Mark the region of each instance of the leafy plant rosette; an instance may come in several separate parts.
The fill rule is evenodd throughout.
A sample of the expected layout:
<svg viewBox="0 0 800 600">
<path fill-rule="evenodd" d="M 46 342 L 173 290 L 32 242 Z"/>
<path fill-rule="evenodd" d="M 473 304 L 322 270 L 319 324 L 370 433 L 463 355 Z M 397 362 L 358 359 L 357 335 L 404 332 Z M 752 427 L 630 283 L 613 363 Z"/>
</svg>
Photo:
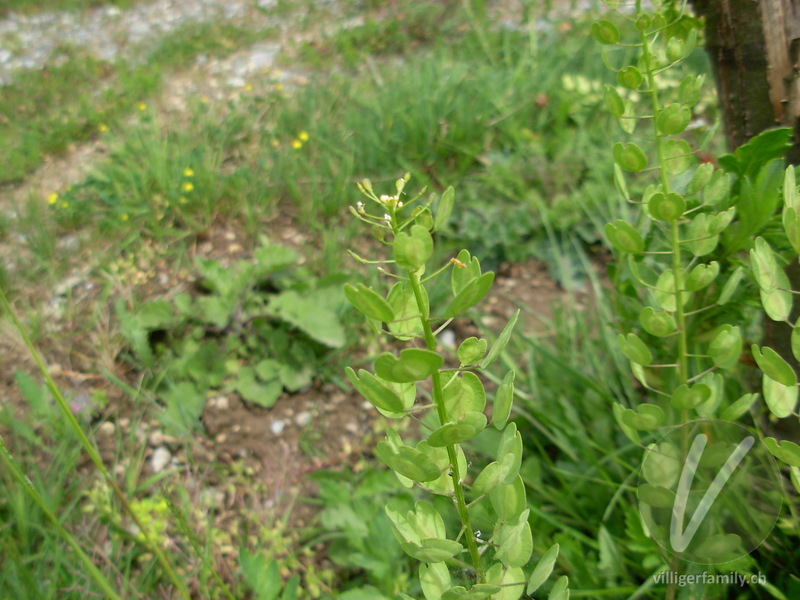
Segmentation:
<svg viewBox="0 0 800 600">
<path fill-rule="evenodd" d="M 419 579 L 426 600 L 484 599 L 513 600 L 536 591 L 552 573 L 559 546 L 553 545 L 527 577 L 524 569 L 531 559 L 533 544 L 525 488 L 520 473 L 523 443 L 515 424 L 509 421 L 514 393 L 514 371 L 506 373 L 492 400 L 491 420 L 486 417 L 487 395 L 476 371 L 489 368 L 505 348 L 517 319 L 518 311 L 492 344 L 473 336 L 463 341 L 457 349 L 458 366 L 448 367 L 446 357 L 437 350 L 437 336 L 450 322 L 475 306 L 490 290 L 495 274 L 481 271 L 480 260 L 464 250 L 427 276 L 426 266 L 434 251 L 434 233 L 444 226 L 454 207 L 454 191 L 450 187 L 440 198 L 433 193 L 423 205 L 422 192 L 406 203 L 402 198 L 409 175 L 396 181 L 396 194 L 376 196 L 368 179 L 358 186 L 362 193 L 379 211 L 373 215 L 361 201 L 350 210 L 355 217 L 368 225 L 391 251 L 389 260 L 368 260 L 350 252 L 362 264 L 377 265 L 380 273 L 395 281 L 386 294 L 361 284 L 345 284 L 345 296 L 367 319 L 374 333 L 383 333 L 408 345 L 397 354 L 385 351 L 374 360 L 374 371 L 346 369 L 347 377 L 360 394 L 388 419 L 401 420 L 429 411 L 436 415 L 425 439 L 411 445 L 391 426 L 375 451 L 406 487 L 416 486 L 433 494 L 450 498 L 462 527 L 455 537 L 446 535 L 445 520 L 432 501 L 422 500 L 406 513 L 385 507 L 403 551 L 420 562 Z M 471 481 L 462 445 L 491 426 L 502 432 L 496 459 L 485 466 Z M 473 527 L 469 508 L 487 497 L 496 517 L 491 534 L 482 534 Z M 431 310 L 428 291 L 432 282 L 449 272 L 451 297 L 445 305 Z M 561 577 L 553 586 L 550 597 L 564 599 L 569 596 L 567 577 Z M 453 585 L 453 570 L 470 574 L 468 585 Z M 431 401 L 422 400 L 419 385 L 430 380 Z"/>
<path fill-rule="evenodd" d="M 668 85 L 662 74 L 679 68 L 696 46 L 703 22 L 682 11 L 674 2 L 656 3 L 656 11 L 619 12 L 593 24 L 592 34 L 601 45 L 604 62 L 616 75 L 616 84 L 604 86 L 605 105 L 637 142 L 617 142 L 613 148 L 616 189 L 623 199 L 639 209 L 633 222 L 620 219 L 607 225 L 604 233 L 617 255 L 611 274 L 618 293 L 617 313 L 623 328 L 617 341 L 648 399 L 637 407 L 613 406 L 616 421 L 630 440 L 641 445 L 668 431 L 657 444 L 648 445 L 638 491 L 639 508 L 651 534 L 674 555 L 669 560 L 676 571 L 680 560 L 719 565 L 739 558 L 736 569 L 747 569 L 746 554 L 763 541 L 776 522 L 784 492 L 772 455 L 789 466 L 793 485 L 800 491 L 800 446 L 788 440 L 781 442 L 769 437 L 757 443 L 761 422 L 757 394 L 747 392 L 742 362 L 746 338 L 764 317 L 793 326 L 792 355 L 788 358 L 768 347 L 752 346 L 752 357 L 763 373 L 763 398 L 774 418 L 796 417 L 797 393 L 796 361 L 800 360 L 800 329 L 790 321 L 793 291 L 782 267 L 800 251 L 800 201 L 792 167 L 784 171 L 781 157 L 791 145 L 791 130 L 766 131 L 718 161 L 699 161 L 692 135 L 693 109 L 700 100 L 704 76 L 686 74 L 676 88 Z M 707 515 L 719 529 L 701 529 L 691 547 L 677 533 L 693 531 L 693 511 L 700 521 Z M 702 479 L 703 467 L 730 478 L 735 470 L 748 484 L 740 488 L 719 486 L 720 478 Z M 722 500 L 698 493 L 683 504 L 695 476 Z M 630 193 L 629 179 L 647 182 L 642 195 Z M 754 424 L 748 429 L 731 424 L 750 414 Z M 743 496 L 723 498 L 727 489 L 737 490 Z M 739 533 L 726 533 L 723 525 L 733 523 Z M 672 442 L 666 438 L 680 428 L 683 433 Z M 742 514 L 740 506 L 752 507 L 751 515 Z M 637 60 L 628 62 L 634 48 Z M 673 583 L 667 597 L 675 597 Z"/>
<path fill-rule="evenodd" d="M 320 278 L 313 277 L 296 266 L 300 257 L 294 250 L 262 240 L 252 259 L 225 264 L 216 259 L 196 258 L 199 294 L 179 293 L 170 300 L 160 299 L 145 302 L 134 313 L 120 300 L 116 307 L 123 333 L 135 359 L 165 380 L 159 391 L 166 407 L 161 419 L 171 433 L 186 435 L 197 429 L 208 392 L 218 390 L 235 393 L 245 401 L 264 408 L 271 407 L 283 392 L 299 392 L 310 385 L 316 368 L 336 349 L 342 348 L 348 340 L 341 316 L 347 305 L 341 290 L 341 276 L 335 274 Z"/>
</svg>

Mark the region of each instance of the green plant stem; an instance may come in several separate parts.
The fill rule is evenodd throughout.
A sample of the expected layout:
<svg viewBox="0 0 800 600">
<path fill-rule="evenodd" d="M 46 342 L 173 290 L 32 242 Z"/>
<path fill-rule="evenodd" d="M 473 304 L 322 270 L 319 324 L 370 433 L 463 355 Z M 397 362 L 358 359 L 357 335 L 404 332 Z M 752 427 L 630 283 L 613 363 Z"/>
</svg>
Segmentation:
<svg viewBox="0 0 800 600">
<path fill-rule="evenodd" d="M 683 273 L 679 229 L 677 220 L 672 220 L 670 224 L 670 238 L 675 298 L 675 314 L 677 325 L 678 343 L 678 375 L 679 385 L 688 383 L 688 366 L 685 316 L 683 308 Z M 658 166 L 661 181 L 662 193 L 666 196 L 670 191 L 668 175 L 665 164 L 664 139 L 658 129 L 657 120 L 660 110 L 660 104 L 652 64 L 649 43 L 646 32 L 642 31 L 641 36 L 643 52 L 642 56 L 646 73 L 653 114 L 653 127 L 656 143 Z M 666 600 L 674 600 L 677 592 L 676 583 L 669 582 L 665 596 Z M 670 563 L 670 567 L 675 573 L 679 571 L 680 563 L 678 557 L 673 557 Z M 680 423 L 688 422 L 688 411 L 680 410 Z M 637 0 L 637 13 L 640 9 L 640 5 Z"/>
<path fill-rule="evenodd" d="M 683 306 L 683 272 L 678 222 L 673 220 L 670 224 L 670 235 L 676 306 L 675 310 L 678 327 L 678 359 L 679 381 L 681 385 L 687 383 L 688 377 L 687 342 L 686 338 L 685 317 Z M 657 118 L 661 110 L 652 65 L 649 43 L 645 32 L 641 32 L 644 65 L 646 73 L 653 114 L 653 126 L 656 142 L 657 158 L 662 190 L 665 196 L 670 193 L 670 188 L 667 170 L 665 165 L 664 138 L 658 130 Z M 682 411 L 682 423 L 687 420 L 686 411 Z"/>
<path fill-rule="evenodd" d="M 451 475 L 454 491 L 456 507 L 465 532 L 466 542 L 478 583 L 485 583 L 485 575 L 482 567 L 480 555 L 469 515 L 459 468 L 456 446 L 451 444 L 446 446 L 451 468 Z M 426 346 L 430 351 L 436 351 L 436 341 L 431 328 L 422 295 L 419 277 L 413 272 L 408 272 L 410 283 L 414 293 L 417 304 L 423 312 L 420 317 L 423 329 Z M 433 386 L 433 399 L 440 422 L 443 425 L 449 421 L 443 399 L 443 390 L 440 371 L 435 371 L 432 376 Z"/>
<path fill-rule="evenodd" d="M 10 317 L 45 380 L 46 385 L 55 400 L 68 424 L 78 438 L 79 442 L 114 493 L 122 506 L 123 510 L 127 513 L 144 537 L 148 548 L 156 558 L 167 576 L 185 600 L 192 600 L 189 592 L 185 585 L 179 578 L 169 561 L 137 515 L 128 501 L 125 495 L 104 464 L 101 457 L 87 436 L 50 375 L 48 370 L 39 354 L 16 315 L 7 298 L 4 291 L 0 288 L 0 305 Z"/>
</svg>

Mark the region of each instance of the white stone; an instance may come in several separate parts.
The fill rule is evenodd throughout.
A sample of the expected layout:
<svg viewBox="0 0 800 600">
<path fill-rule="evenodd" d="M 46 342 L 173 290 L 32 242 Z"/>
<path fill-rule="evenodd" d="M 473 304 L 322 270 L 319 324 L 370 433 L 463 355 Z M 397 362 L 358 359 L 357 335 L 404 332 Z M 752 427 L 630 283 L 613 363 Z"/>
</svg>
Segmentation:
<svg viewBox="0 0 800 600">
<path fill-rule="evenodd" d="M 162 446 L 157 448 L 156 448 L 151 457 L 150 456 L 151 467 L 154 473 L 158 473 L 164 470 L 171 460 L 172 456 L 169 450 Z"/>
</svg>

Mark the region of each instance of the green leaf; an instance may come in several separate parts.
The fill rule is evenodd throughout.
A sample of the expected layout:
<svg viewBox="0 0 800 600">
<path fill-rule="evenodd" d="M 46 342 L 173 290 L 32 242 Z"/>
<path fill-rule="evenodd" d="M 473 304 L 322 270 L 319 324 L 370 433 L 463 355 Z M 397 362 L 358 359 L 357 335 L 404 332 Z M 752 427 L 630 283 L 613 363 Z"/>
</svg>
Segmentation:
<svg viewBox="0 0 800 600">
<path fill-rule="evenodd" d="M 515 371 L 512 370 L 507 372 L 496 392 L 492 410 L 492 424 L 496 429 L 500 430 L 504 429 L 509 418 L 514 396 L 514 387 Z"/>
<path fill-rule="evenodd" d="M 605 83 L 604 88 L 604 98 L 605 104 L 609 112 L 613 115 L 619 117 L 623 115 L 625 108 L 623 101 L 615 87 Z"/>
<path fill-rule="evenodd" d="M 438 563 L 424 564 L 420 565 L 419 572 L 420 583 L 426 600 L 441 600 L 441 597 L 450 586 L 450 573 L 445 563 L 440 562 Z"/>
<path fill-rule="evenodd" d="M 796 361 L 800 361 L 800 317 L 795 323 L 793 327 L 790 340 L 791 340 L 791 345 L 792 353 Z"/>
<path fill-rule="evenodd" d="M 637 122 L 635 114 L 635 108 L 632 101 L 629 99 L 624 100 L 625 108 L 625 112 L 622 117 L 619 118 L 619 123 L 622 130 L 629 134 L 634 132 Z"/>
<path fill-rule="evenodd" d="M 710 206 L 714 206 L 719 203 L 728 196 L 732 185 L 733 179 L 731 175 L 721 170 L 712 171 L 713 173 L 707 184 L 703 193 L 703 204 Z"/>
<path fill-rule="evenodd" d="M 279 245 L 266 245 L 256 249 L 253 256 L 256 260 L 256 267 L 255 271 L 258 277 L 285 269 L 296 263 L 300 258 L 297 252 L 290 248 Z"/>
<path fill-rule="evenodd" d="M 303 295 L 293 290 L 289 290 L 271 298 L 268 307 L 269 312 L 293 325 L 315 340 L 331 348 L 341 348 L 346 343 L 346 333 L 335 311 L 325 306 L 320 305 L 319 300 L 307 294 Z"/>
<path fill-rule="evenodd" d="M 466 371 L 446 385 L 444 392 L 444 402 L 448 418 L 455 420 L 470 412 L 483 412 L 486 404 L 485 391 L 481 382 L 475 373 Z"/>
<path fill-rule="evenodd" d="M 711 339 L 708 352 L 716 366 L 723 369 L 730 369 L 738 363 L 742 352 L 743 342 L 740 328 L 727 324 L 720 327 Z"/>
<path fill-rule="evenodd" d="M 772 414 L 779 418 L 784 418 L 790 416 L 794 411 L 797 404 L 798 396 L 798 389 L 796 385 L 786 386 L 776 381 L 765 374 L 762 378 L 762 388 L 765 401 Z"/>
<path fill-rule="evenodd" d="M 396 358 L 393 354 L 387 352 L 380 355 L 375 361 L 374 366 L 376 375 L 387 381 L 401 383 L 408 383 L 427 379 L 442 366 L 444 359 L 437 353 L 426 349 L 412 348 L 407 348 L 400 351 L 400 359 Z"/>
<path fill-rule="evenodd" d="M 654 485 L 645 483 L 638 486 L 637 491 L 637 497 L 640 502 L 656 508 L 672 508 L 675 504 L 675 493 L 669 489 L 659 485 Z"/>
<path fill-rule="evenodd" d="M 493 461 L 486 465 L 476 478 L 473 483 L 471 488 L 475 494 L 484 494 L 493 491 L 501 486 L 507 472 L 499 462 Z"/>
<path fill-rule="evenodd" d="M 758 394 L 749 393 L 744 395 L 740 398 L 724 409 L 720 415 L 720 419 L 728 421 L 735 421 L 748 412 L 750 408 L 758 397 Z"/>
<path fill-rule="evenodd" d="M 344 289 L 345 296 L 356 309 L 367 317 L 388 323 L 394 320 L 395 316 L 391 307 L 385 299 L 371 288 L 368 287 L 363 284 L 358 284 L 357 288 L 349 284 L 345 284 Z"/>
<path fill-rule="evenodd" d="M 753 270 L 753 274 L 760 288 L 767 292 L 771 292 L 779 285 L 781 269 L 778 266 L 771 248 L 764 238 L 758 237 L 755 241 L 754 247 L 750 250 L 750 263 Z"/>
<path fill-rule="evenodd" d="M 433 432 L 428 439 L 429 445 L 433 447 L 441 447 L 461 443 L 473 438 L 479 433 L 485 429 L 487 421 L 486 416 L 481 412 L 469 412 L 460 416 L 456 421 L 444 424 Z"/>
<path fill-rule="evenodd" d="M 494 278 L 494 272 L 487 272 L 467 284 L 450 303 L 445 310 L 443 316 L 446 319 L 454 317 L 464 312 L 479 302 L 488 292 L 492 285 Z"/>
<path fill-rule="evenodd" d="M 727 155 L 720 157 L 719 162 L 725 169 L 741 175 L 752 175 L 760 171 L 762 167 L 774 159 L 782 157 L 792 146 L 793 133 L 791 128 L 779 128 L 765 131 L 753 137 L 746 143 L 738 147 L 733 155 Z"/>
<path fill-rule="evenodd" d="M 697 291 L 706 287 L 714 281 L 719 273 L 719 263 L 713 261 L 708 264 L 697 264 L 687 276 L 684 283 L 685 290 L 690 292 Z"/>
<path fill-rule="evenodd" d="M 630 201 L 630 196 L 625 179 L 624 173 L 622 171 L 619 166 L 615 162 L 614 167 L 614 177 L 615 187 L 626 201 Z"/>
<path fill-rule="evenodd" d="M 254 553 L 240 547 L 239 554 L 239 562 L 243 577 L 248 586 L 255 594 L 256 600 L 276 600 L 283 586 L 277 561 L 268 559 L 260 553 Z"/>
<path fill-rule="evenodd" d="M 433 251 L 433 241 L 429 231 L 424 227 L 416 224 L 411 227 L 410 235 L 404 231 L 399 232 L 395 238 L 393 245 L 394 257 L 399 267 L 411 271 L 415 271 L 424 265 L 431 255 Z"/>
<path fill-rule="evenodd" d="M 494 558 L 500 561 L 507 567 L 522 567 L 529 561 L 533 548 L 532 532 L 528 520 L 530 509 L 526 509 L 516 519 L 507 521 L 497 537 L 498 546 Z"/>
<path fill-rule="evenodd" d="M 460 344 L 457 351 L 457 355 L 461 366 L 467 366 L 474 365 L 485 356 L 487 348 L 487 343 L 485 339 L 480 339 L 476 337 L 469 337 Z"/>
<path fill-rule="evenodd" d="M 490 349 L 488 354 L 481 363 L 480 368 L 485 370 L 495 362 L 507 345 L 520 313 L 520 309 L 517 309 L 500 334 Z"/>
<path fill-rule="evenodd" d="M 676 193 L 672 192 L 666 195 L 659 193 L 653 194 L 649 200 L 647 205 L 649 213 L 656 219 L 670 222 L 675 221 L 682 216 L 686 208 L 686 203 L 684 198 Z"/>
<path fill-rule="evenodd" d="M 664 159 L 663 163 L 669 173 L 676 175 L 681 173 L 688 169 L 692 164 L 698 161 L 691 147 L 686 140 L 673 138 L 668 140 L 664 145 Z"/>
<path fill-rule="evenodd" d="M 139 325 L 144 328 L 149 330 L 162 329 L 168 329 L 175 323 L 176 319 L 172 306 L 167 300 L 159 299 L 145 303 L 136 315 Z"/>
<path fill-rule="evenodd" d="M 422 452 L 403 444 L 398 445 L 391 442 L 387 433 L 387 440 L 379 441 L 376 447 L 376 453 L 381 460 L 395 472 L 409 479 L 419 482 L 431 481 L 439 478 L 441 474 L 439 467 L 427 456 Z"/>
<path fill-rule="evenodd" d="M 558 555 L 560 549 L 559 544 L 555 543 L 544 554 L 538 562 L 529 579 L 526 590 L 527 595 L 532 596 L 550 576 L 554 568 Z"/>
<path fill-rule="evenodd" d="M 687 75 L 681 81 L 678 92 L 680 101 L 690 107 L 696 105 L 700 100 L 704 79 L 704 75 L 695 76 L 691 75 Z"/>
<path fill-rule="evenodd" d="M 617 339 L 619 347 L 625 356 L 634 363 L 646 366 L 652 363 L 652 354 L 643 341 L 635 333 L 630 333 L 626 336 L 620 333 Z"/>
<path fill-rule="evenodd" d="M 567 576 L 561 576 L 555 583 L 548 596 L 548 600 L 569 600 L 570 592 L 568 587 L 569 581 Z"/>
<path fill-rule="evenodd" d="M 188 382 L 182 382 L 175 385 L 171 385 L 161 396 L 166 407 L 159 417 L 167 434 L 178 437 L 185 437 L 201 430 L 200 418 L 203 412 L 206 400 L 205 393 Z"/>
<path fill-rule="evenodd" d="M 800 214 L 800 194 L 796 183 L 795 170 L 794 166 L 787 167 L 784 175 L 783 192 L 784 207 L 792 209 L 796 212 Z"/>
<path fill-rule="evenodd" d="M 456 296 L 471 282 L 481 276 L 481 270 L 479 261 L 477 257 L 472 257 L 466 249 L 462 249 L 459 253 L 452 269 L 451 278 L 451 286 L 454 297 Z"/>
<path fill-rule="evenodd" d="M 607 224 L 605 228 L 606 235 L 610 243 L 619 251 L 633 254 L 637 254 L 643 251 L 644 247 L 644 242 L 641 236 L 636 229 L 626 222 L 622 220 L 618 220 L 613 224 Z"/>
<path fill-rule="evenodd" d="M 690 194 L 694 194 L 703 190 L 710 181 L 712 176 L 714 173 L 714 166 L 710 163 L 703 163 L 697 167 L 687 187 L 687 192 Z"/>
<path fill-rule="evenodd" d="M 423 327 L 419 316 L 422 312 L 419 307 L 413 290 L 409 284 L 403 281 L 395 284 L 391 289 L 388 295 L 387 300 L 395 316 L 395 321 L 387 323 L 390 331 L 395 334 L 398 340 L 405 341 L 411 340 L 413 336 L 423 336 Z M 420 287 L 425 304 L 424 311 L 428 311 L 427 303 L 428 301 L 426 287 Z"/>
<path fill-rule="evenodd" d="M 647 165 L 647 159 L 643 151 L 636 144 L 631 142 L 623 145 L 620 141 L 614 145 L 613 151 L 613 155 L 616 162 L 623 170 L 631 172 L 638 172 L 644 169 Z"/>
<path fill-rule="evenodd" d="M 408 555 L 417 560 L 426 563 L 437 563 L 450 559 L 464 551 L 464 548 L 457 542 L 443 538 L 422 539 L 420 545 L 410 544 L 400 544 Z"/>
<path fill-rule="evenodd" d="M 797 378 L 794 369 L 773 349 L 765 346 L 760 349 L 754 343 L 751 348 L 755 361 L 766 376 L 779 383 L 784 386 L 795 386 L 797 383 Z"/>
<path fill-rule="evenodd" d="M 708 400 L 711 396 L 711 390 L 707 385 L 701 384 L 696 384 L 690 387 L 686 384 L 682 384 L 674 391 L 671 399 L 671 403 L 674 408 L 681 410 L 690 410 L 695 408 Z"/>
<path fill-rule="evenodd" d="M 602 44 L 606 45 L 617 44 L 620 40 L 620 35 L 616 26 L 611 21 L 603 19 L 595 22 L 592 25 L 591 31 L 594 38 Z"/>
<path fill-rule="evenodd" d="M 667 106 L 660 111 L 656 119 L 656 127 L 662 135 L 672 135 L 680 133 L 685 130 L 691 119 L 691 110 L 685 105 L 675 103 Z"/>
<path fill-rule="evenodd" d="M 800 213 L 798 213 L 796 209 L 787 207 L 783 209 L 782 218 L 782 222 L 786 236 L 792 247 L 795 252 L 800 252 Z"/>
<path fill-rule="evenodd" d="M 625 418 L 626 411 L 631 409 L 627 409 L 619 403 L 614 403 L 612 407 L 613 413 L 616 421 L 625 435 L 636 445 L 640 445 L 641 443 L 640 437 L 636 428 L 626 423 Z"/>
<path fill-rule="evenodd" d="M 723 305 L 730 301 L 744 276 L 745 272 L 743 267 L 739 266 L 733 271 L 724 285 L 721 291 L 717 302 L 719 305 Z"/>
<path fill-rule="evenodd" d="M 678 479 L 683 467 L 683 461 L 678 458 L 678 449 L 667 441 L 655 444 L 651 444 L 648 448 L 641 468 L 642 474 L 647 482 L 653 486 L 673 489 L 674 486 Z"/>
<path fill-rule="evenodd" d="M 663 311 L 656 311 L 651 307 L 645 307 L 641 312 L 639 318 L 640 322 L 645 330 L 652 335 L 659 337 L 667 337 L 676 331 L 677 327 L 676 322 L 673 316 L 667 312 Z"/>
<path fill-rule="evenodd" d="M 244 400 L 253 404 L 266 408 L 273 406 L 283 391 L 283 386 L 281 382 L 276 380 L 263 383 L 257 380 L 255 369 L 251 367 L 241 367 L 236 374 L 236 379 L 234 389 Z"/>
<path fill-rule="evenodd" d="M 509 484 L 500 484 L 493 488 L 489 493 L 491 503 L 497 515 L 499 520 L 510 520 L 517 517 L 525 510 L 527 506 L 525 486 L 523 481 L 521 475 L 517 474 L 516 478 Z"/>
<path fill-rule="evenodd" d="M 617 72 L 617 81 L 619 85 L 632 90 L 638 90 L 644 79 L 642 73 L 634 66 L 628 66 L 621 69 Z"/>
<path fill-rule="evenodd" d="M 663 411 L 659 406 L 652 404 L 641 404 L 636 411 L 629 409 L 623 409 L 621 417 L 624 424 L 633 429 L 638 430 L 651 430 L 656 429 L 664 423 L 665 416 Z"/>
<path fill-rule="evenodd" d="M 404 410 L 404 404 L 401 397 L 368 371 L 361 369 L 357 376 L 353 369 L 348 366 L 345 370 L 348 378 L 354 387 L 365 399 L 378 408 L 393 412 L 400 412 Z"/>
<path fill-rule="evenodd" d="M 777 458 L 791 467 L 800 467 L 800 446 L 795 443 L 788 440 L 778 441 L 771 437 L 767 437 L 763 441 L 771 453 Z"/>
<path fill-rule="evenodd" d="M 454 189 L 451 185 L 442 195 L 437 206 L 435 218 L 435 231 L 440 231 L 444 226 L 450 217 L 454 204 Z"/>
<path fill-rule="evenodd" d="M 713 251 L 719 241 L 719 236 L 711 233 L 712 220 L 707 213 L 701 213 L 691 220 L 687 229 L 687 242 L 685 242 L 694 255 L 698 257 L 706 255 Z"/>
<path fill-rule="evenodd" d="M 510 568 L 504 567 L 501 563 L 495 562 L 486 572 L 486 580 L 489 585 L 502 586 L 500 591 L 495 593 L 490 600 L 518 600 L 522 595 L 524 591 L 524 585 L 525 575 L 521 568 Z M 523 582 L 516 585 L 511 585 L 518 582 Z"/>
<path fill-rule="evenodd" d="M 503 481 L 504 484 L 512 483 L 519 471 L 522 462 L 523 446 L 521 434 L 518 431 L 515 423 L 510 423 L 503 433 L 497 452 L 497 459 L 505 469 L 508 465 L 508 471 Z M 507 461 L 510 457 L 513 460 Z"/>
</svg>

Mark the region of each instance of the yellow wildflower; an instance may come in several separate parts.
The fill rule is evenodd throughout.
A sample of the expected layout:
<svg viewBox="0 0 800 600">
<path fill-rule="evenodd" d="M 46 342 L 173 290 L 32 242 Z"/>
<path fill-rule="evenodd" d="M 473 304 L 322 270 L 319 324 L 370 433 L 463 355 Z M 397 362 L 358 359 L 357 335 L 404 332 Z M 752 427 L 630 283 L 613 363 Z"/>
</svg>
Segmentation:
<svg viewBox="0 0 800 600">
<path fill-rule="evenodd" d="M 186 177 L 193 177 L 195 173 L 193 170 L 193 169 L 186 167 L 183 171 L 183 175 Z"/>
<path fill-rule="evenodd" d="M 101 123 L 100 125 L 99 123 L 98 130 L 101 132 L 107 132 L 109 129 L 107 125 Z"/>
<path fill-rule="evenodd" d="M 120 220 L 124 222 L 129 220 L 129 215 L 126 213 L 122 213 L 120 216 Z"/>
<path fill-rule="evenodd" d="M 182 189 L 186 192 L 190 192 L 194 189 L 194 185 L 190 182 L 186 182 L 182 185 Z"/>
<path fill-rule="evenodd" d="M 60 203 L 60 207 L 63 208 L 67 208 L 69 207 L 69 203 L 67 201 L 63 201 Z"/>
<path fill-rule="evenodd" d="M 202 96 L 200 99 L 200 102 L 203 104 L 205 104 L 209 102 L 208 98 L 206 96 Z"/>
<path fill-rule="evenodd" d="M 59 197 L 60 196 L 56 193 L 51 193 L 48 198 L 48 204 L 53 205 L 58 201 Z"/>
<path fill-rule="evenodd" d="M 147 105 L 144 103 L 140 103 L 136 106 L 139 111 L 143 111 L 147 109 Z"/>
<path fill-rule="evenodd" d="M 284 87 L 282 83 L 277 83 L 275 86 L 275 90 L 280 91 L 281 91 L 285 88 Z"/>
<path fill-rule="evenodd" d="M 292 148 L 297 149 L 298 149 L 302 148 L 303 144 L 301 140 L 296 139 L 292 141 Z"/>
<path fill-rule="evenodd" d="M 305 131 L 301 131 L 298 135 L 298 139 L 304 142 L 308 141 L 309 139 L 309 134 Z"/>
<path fill-rule="evenodd" d="M 252 84 L 248 83 L 246 83 L 244 87 L 244 90 L 250 92 L 248 91 L 252 91 L 253 87 Z"/>
</svg>

